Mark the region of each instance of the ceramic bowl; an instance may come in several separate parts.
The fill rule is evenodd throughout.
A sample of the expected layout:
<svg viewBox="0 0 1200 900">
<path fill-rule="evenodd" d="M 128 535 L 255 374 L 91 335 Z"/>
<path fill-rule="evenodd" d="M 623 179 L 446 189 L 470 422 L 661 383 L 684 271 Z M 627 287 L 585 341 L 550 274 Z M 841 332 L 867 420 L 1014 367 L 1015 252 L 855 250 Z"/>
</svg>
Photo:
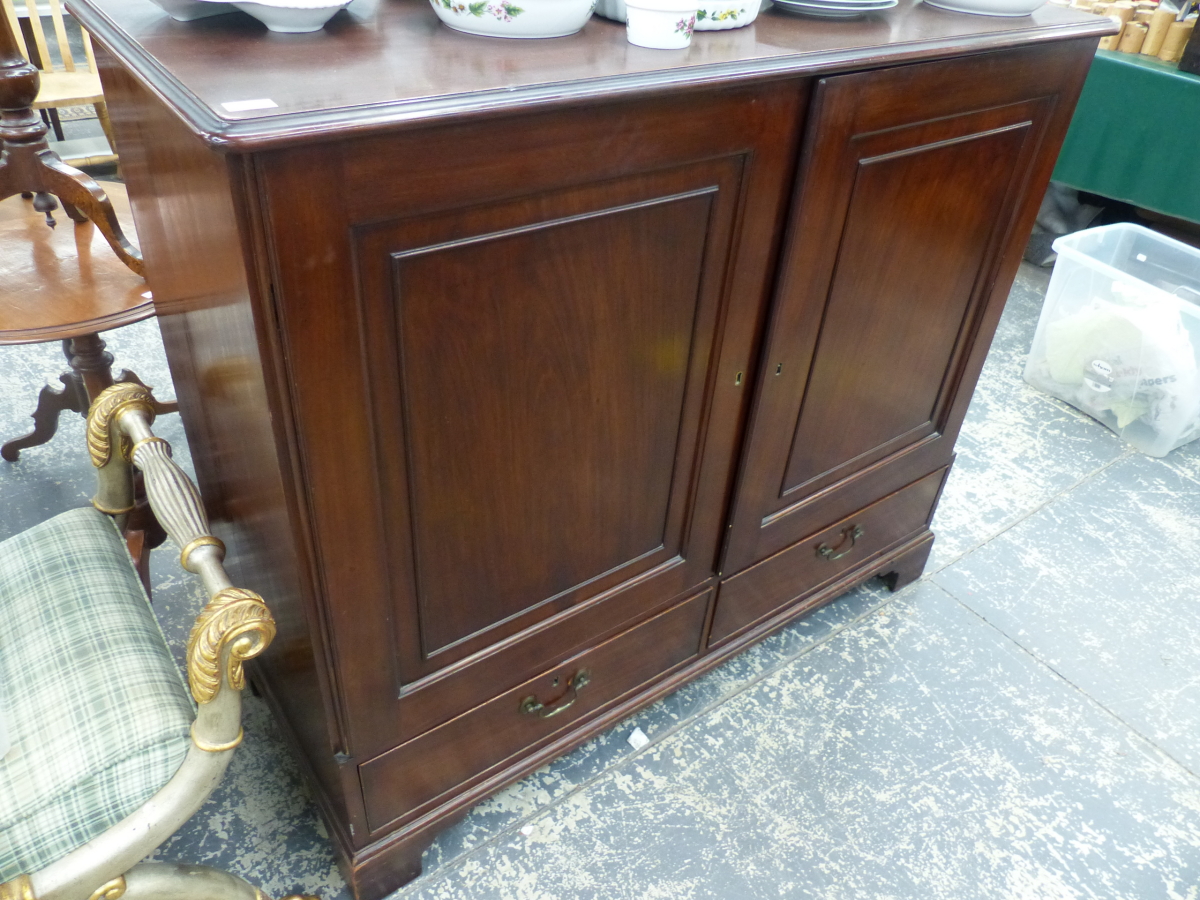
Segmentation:
<svg viewBox="0 0 1200 900">
<path fill-rule="evenodd" d="M 724 30 L 743 26 L 754 22 L 763 5 L 757 0 L 700 0 L 695 26 L 696 31 Z M 627 22 L 626 0 L 599 0 L 596 7 L 596 13 L 600 16 L 622 22 Z"/>
<path fill-rule="evenodd" d="M 479 35 L 514 38 L 542 38 L 566 36 L 578 32 L 592 15 L 596 0 L 430 0 L 432 6 L 443 23 L 456 30 Z"/>
<path fill-rule="evenodd" d="M 163 9 L 175 20 L 185 22 L 216 15 L 226 14 L 234 11 L 234 7 L 228 2 L 201 2 L 201 0 L 150 0 L 156 5 Z"/>
<path fill-rule="evenodd" d="M 627 39 L 632 45 L 655 49 L 683 49 L 689 47 L 697 16 L 697 0 L 626 0 L 627 23 Z"/>
<path fill-rule="evenodd" d="M 204 0 L 204 5 L 223 7 L 225 12 L 232 6 L 250 15 L 266 25 L 270 31 L 278 33 L 306 33 L 320 30 L 328 20 L 353 0 L 257 0 L 253 2 L 225 2 L 221 0 Z"/>
<path fill-rule="evenodd" d="M 303 35 L 310 31 L 320 31 L 342 6 L 349 6 L 351 0 L 343 0 L 331 6 L 328 0 L 320 0 L 321 6 L 277 6 L 273 4 L 244 4 L 235 1 L 234 6 L 256 18 L 272 31 L 282 35 Z"/>
<path fill-rule="evenodd" d="M 928 5 L 951 11 L 980 15 L 1010 17 L 1027 16 L 1044 4 L 1046 0 L 935 0 L 924 0 Z"/>
</svg>

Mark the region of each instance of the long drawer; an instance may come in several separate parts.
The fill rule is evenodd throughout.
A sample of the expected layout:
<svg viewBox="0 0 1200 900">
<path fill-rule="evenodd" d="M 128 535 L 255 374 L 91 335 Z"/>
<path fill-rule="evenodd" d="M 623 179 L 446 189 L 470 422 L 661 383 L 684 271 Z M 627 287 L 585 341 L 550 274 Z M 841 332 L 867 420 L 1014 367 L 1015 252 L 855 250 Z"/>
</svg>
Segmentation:
<svg viewBox="0 0 1200 900">
<path fill-rule="evenodd" d="M 436 805 L 439 797 L 477 780 L 500 768 L 504 762 L 586 719 L 659 676 L 698 656 L 711 588 L 513 688 L 430 731 L 362 764 L 359 770 L 369 826 L 375 832 Z"/>
<path fill-rule="evenodd" d="M 948 468 L 941 468 L 872 504 L 834 523 L 721 583 L 709 643 L 716 643 L 765 618 L 788 603 L 832 581 L 851 569 L 863 565 L 927 527 Z"/>
</svg>

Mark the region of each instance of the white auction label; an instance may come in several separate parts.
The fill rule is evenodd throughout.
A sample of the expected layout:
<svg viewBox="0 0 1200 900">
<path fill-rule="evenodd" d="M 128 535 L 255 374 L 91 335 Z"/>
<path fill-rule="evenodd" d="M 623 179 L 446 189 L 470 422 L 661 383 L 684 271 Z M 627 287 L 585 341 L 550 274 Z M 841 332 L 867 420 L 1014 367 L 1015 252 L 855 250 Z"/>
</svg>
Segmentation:
<svg viewBox="0 0 1200 900">
<path fill-rule="evenodd" d="M 640 727 L 636 727 L 626 740 L 632 746 L 634 750 L 639 750 L 649 744 L 650 740 Z"/>
</svg>

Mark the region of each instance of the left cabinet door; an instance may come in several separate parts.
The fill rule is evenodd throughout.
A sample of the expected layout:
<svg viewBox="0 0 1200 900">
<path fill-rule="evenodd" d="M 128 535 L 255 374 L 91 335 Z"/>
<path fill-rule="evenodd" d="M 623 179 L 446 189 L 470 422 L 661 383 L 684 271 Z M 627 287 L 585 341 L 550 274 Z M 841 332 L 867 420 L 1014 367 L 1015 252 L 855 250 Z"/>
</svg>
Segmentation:
<svg viewBox="0 0 1200 900">
<path fill-rule="evenodd" d="M 799 133 L 805 85 L 799 82 L 675 101 L 643 101 L 438 128 L 265 155 L 258 166 L 270 219 L 279 335 L 292 399 L 322 615 L 342 709 L 344 752 L 361 762 L 423 733 L 703 588 L 713 580 L 753 340 L 766 304 L 768 268 Z M 599 701 L 619 688 L 595 671 L 587 690 Z M 705 617 L 689 619 L 699 649 Z"/>
</svg>

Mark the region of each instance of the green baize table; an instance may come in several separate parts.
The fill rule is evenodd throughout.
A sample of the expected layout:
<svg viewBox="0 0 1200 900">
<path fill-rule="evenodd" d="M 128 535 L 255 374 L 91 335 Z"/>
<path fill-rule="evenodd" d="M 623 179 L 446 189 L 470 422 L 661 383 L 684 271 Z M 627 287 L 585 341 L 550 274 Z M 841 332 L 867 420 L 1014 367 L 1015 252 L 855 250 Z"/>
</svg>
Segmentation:
<svg viewBox="0 0 1200 900">
<path fill-rule="evenodd" d="M 1180 72 L 1174 64 L 1166 64 L 1152 57 L 1100 50 L 1096 54 L 1052 177 L 1057 182 L 1173 216 L 1200 223 L 1200 168 L 1196 158 L 1200 150 L 1200 77 Z"/>
</svg>

